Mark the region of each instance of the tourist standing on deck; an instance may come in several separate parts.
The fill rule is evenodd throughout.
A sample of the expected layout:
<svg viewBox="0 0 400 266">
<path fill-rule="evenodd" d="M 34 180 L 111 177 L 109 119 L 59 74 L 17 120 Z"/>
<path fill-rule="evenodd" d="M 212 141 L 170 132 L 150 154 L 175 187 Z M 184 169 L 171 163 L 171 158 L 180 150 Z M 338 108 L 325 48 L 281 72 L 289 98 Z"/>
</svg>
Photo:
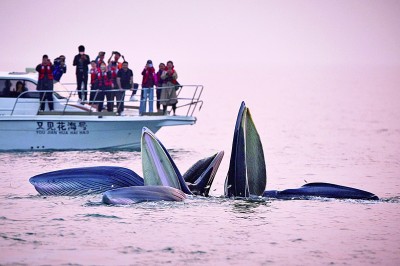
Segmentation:
<svg viewBox="0 0 400 266">
<path fill-rule="evenodd" d="M 87 98 L 87 94 L 88 72 L 88 65 L 90 64 L 90 60 L 89 56 L 85 54 L 85 48 L 82 44 L 78 47 L 79 53 L 74 57 L 73 66 L 76 66 L 76 70 L 77 88 L 79 98 L 82 103 L 84 103 Z"/>
<path fill-rule="evenodd" d="M 121 69 L 122 67 L 122 63 L 118 61 L 122 56 L 122 60 L 125 61 L 124 56 L 122 55 L 117 51 L 113 51 L 110 57 L 107 62 L 108 64 L 108 70 L 111 70 L 112 67 L 115 67 L 117 69 Z M 113 55 L 114 55 L 114 60 L 111 60 Z"/>
<path fill-rule="evenodd" d="M 40 111 L 44 111 L 45 109 L 45 100 L 47 100 L 48 106 L 50 111 L 54 111 L 53 96 L 53 74 L 54 68 L 49 59 L 47 55 L 43 55 L 42 59 L 42 63 L 40 64 L 36 67 L 36 71 L 38 72 L 38 79 L 37 90 L 39 90 L 40 100 Z"/>
<path fill-rule="evenodd" d="M 122 64 L 122 68 L 118 71 L 117 78 L 117 83 L 119 91 L 116 92 L 117 104 L 117 112 L 119 115 L 123 115 L 124 107 L 125 90 L 129 90 L 133 88 L 133 72 L 132 70 L 128 68 L 128 63 L 129 62 L 125 61 Z"/>
<path fill-rule="evenodd" d="M 156 106 L 157 108 L 157 112 L 161 112 L 160 111 L 161 102 L 160 104 L 161 97 L 161 93 L 162 89 L 158 87 L 162 87 L 163 81 L 161 78 L 162 72 L 163 72 L 165 68 L 165 64 L 164 63 L 160 63 L 159 65 L 159 69 L 157 73 L 157 82 L 156 86 L 157 86 L 156 92 L 157 100 Z"/>
<path fill-rule="evenodd" d="M 97 104 L 95 101 L 97 92 L 96 88 L 96 84 L 95 84 L 98 72 L 98 68 L 96 62 L 97 61 L 91 61 L 91 68 L 89 72 L 91 78 L 90 83 L 91 86 L 90 91 L 89 104 Z"/>
<path fill-rule="evenodd" d="M 176 70 L 175 72 L 174 66 L 172 61 L 168 61 L 166 66 L 161 76 L 161 77 L 163 81 L 163 87 L 167 87 L 162 89 L 161 96 L 161 103 L 163 106 L 163 111 L 165 116 L 167 113 L 167 108 L 169 105 L 172 106 L 173 113 L 175 116 L 177 100 L 176 88 L 177 90 L 177 85 L 179 85 L 177 81 L 178 76 Z"/>
<path fill-rule="evenodd" d="M 63 74 L 66 73 L 67 69 L 65 62 L 65 57 L 64 55 L 60 55 L 59 57 L 54 60 L 54 67 L 53 74 L 54 82 L 60 82 L 60 80 Z"/>
<path fill-rule="evenodd" d="M 149 100 L 149 112 L 153 112 L 154 91 L 153 88 L 157 83 L 157 77 L 151 60 L 148 60 L 146 65 L 141 74 L 143 75 L 142 86 L 142 95 L 140 104 L 139 113 L 141 116 L 145 111 L 146 113 L 147 97 Z"/>
<path fill-rule="evenodd" d="M 122 67 L 122 63 L 118 62 L 121 57 L 124 58 L 119 52 L 115 51 L 113 51 L 112 54 L 108 60 L 108 71 L 112 72 L 111 73 L 113 85 L 113 89 L 117 89 L 118 88 L 117 83 L 117 76 L 118 72 Z M 112 103 L 112 108 L 114 108 L 114 99 L 116 102 L 117 107 L 118 105 L 118 101 L 117 96 L 118 92 L 114 90 L 114 91 L 109 92 L 111 93 Z M 114 54 L 114 60 L 111 60 L 111 59 Z"/>
<path fill-rule="evenodd" d="M 106 62 L 104 61 L 105 53 L 104 51 L 100 51 L 98 54 L 98 55 L 95 60 L 97 67 L 98 68 L 100 68 L 101 63 Z"/>
<path fill-rule="evenodd" d="M 97 75 L 95 82 L 95 86 L 97 90 L 97 94 L 96 101 L 98 105 L 98 109 L 97 107 L 98 112 L 102 112 L 104 103 L 104 99 L 106 96 L 107 102 L 107 109 L 108 113 L 113 111 L 113 107 L 111 95 L 111 90 L 113 85 L 112 81 L 111 72 L 107 70 L 106 64 L 102 63 L 98 72 Z"/>
</svg>

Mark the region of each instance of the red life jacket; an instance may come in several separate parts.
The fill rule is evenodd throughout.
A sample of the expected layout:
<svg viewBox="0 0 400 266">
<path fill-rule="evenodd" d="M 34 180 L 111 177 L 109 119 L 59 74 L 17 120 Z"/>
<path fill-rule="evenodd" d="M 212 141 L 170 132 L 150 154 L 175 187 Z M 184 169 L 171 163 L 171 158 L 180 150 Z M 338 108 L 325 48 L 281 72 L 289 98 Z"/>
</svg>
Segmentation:
<svg viewBox="0 0 400 266">
<path fill-rule="evenodd" d="M 97 75 L 99 71 L 96 69 L 90 69 L 91 81 L 92 86 L 94 83 L 95 83 Z"/>
<path fill-rule="evenodd" d="M 45 74 L 47 77 L 47 79 L 52 80 L 53 80 L 53 75 L 51 67 L 51 65 L 46 65 L 46 66 L 42 64 L 41 67 L 41 68 L 39 72 L 39 80 L 41 80 L 45 78 Z"/>
<path fill-rule="evenodd" d="M 109 72 L 105 72 L 99 71 L 97 74 L 97 85 L 100 87 L 106 86 L 107 87 L 111 87 L 112 83 L 112 79 L 110 78 L 109 77 Z"/>
<path fill-rule="evenodd" d="M 111 66 L 109 70 L 110 70 L 111 74 L 111 78 L 115 81 L 116 81 L 117 77 L 118 68 L 115 66 Z"/>
<path fill-rule="evenodd" d="M 169 81 L 173 84 L 176 85 L 178 84 L 177 80 L 172 77 L 172 76 L 175 72 L 174 68 L 173 66 L 170 70 L 172 71 L 172 72 L 171 76 L 167 76 L 167 78 L 163 80 L 165 81 Z M 169 69 L 167 66 L 164 69 L 164 71 L 168 71 Z"/>
</svg>

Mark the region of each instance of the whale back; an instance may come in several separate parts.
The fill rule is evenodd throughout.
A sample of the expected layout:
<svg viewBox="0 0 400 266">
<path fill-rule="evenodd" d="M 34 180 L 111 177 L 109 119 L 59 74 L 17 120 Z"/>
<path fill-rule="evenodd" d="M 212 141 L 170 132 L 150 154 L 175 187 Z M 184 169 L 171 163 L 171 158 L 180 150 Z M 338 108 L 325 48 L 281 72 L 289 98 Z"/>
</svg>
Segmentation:
<svg viewBox="0 0 400 266">
<path fill-rule="evenodd" d="M 96 194 L 102 193 L 108 190 L 122 187 L 135 186 L 143 186 L 144 182 L 142 178 L 133 171 L 127 168 L 111 166 L 99 166 L 95 167 L 73 168 L 49 172 L 37 175 L 30 178 L 29 181 L 41 195 L 75 196 L 79 195 Z"/>
<path fill-rule="evenodd" d="M 370 192 L 362 190 L 355 188 L 344 186 L 328 183 L 318 182 L 306 184 L 299 188 L 293 189 L 288 189 L 280 191 L 265 191 L 263 195 L 264 197 L 268 197 L 282 199 L 307 199 L 313 197 L 320 197 L 342 199 L 352 199 L 375 200 L 379 200 L 378 196 Z"/>
</svg>

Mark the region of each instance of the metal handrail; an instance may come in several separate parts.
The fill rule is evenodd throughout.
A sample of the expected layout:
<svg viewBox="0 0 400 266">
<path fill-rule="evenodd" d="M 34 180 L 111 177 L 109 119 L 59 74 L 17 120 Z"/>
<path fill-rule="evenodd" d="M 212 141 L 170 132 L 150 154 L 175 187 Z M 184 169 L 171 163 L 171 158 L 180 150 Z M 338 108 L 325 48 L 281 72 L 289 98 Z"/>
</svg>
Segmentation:
<svg viewBox="0 0 400 266">
<path fill-rule="evenodd" d="M 181 101 L 183 103 L 175 107 L 179 109 L 187 107 L 186 116 L 192 116 L 196 110 L 200 111 L 204 102 L 200 98 L 202 94 L 204 86 L 200 85 L 178 85 L 177 94 L 178 105 Z M 61 115 L 67 113 L 67 107 L 71 105 L 74 101 L 73 99 L 77 94 L 77 90 L 57 90 L 53 91 L 43 90 L 37 90 L 33 91 L 27 91 L 23 92 L 19 95 L 16 98 L 10 115 L 14 115 L 17 105 L 17 104 L 34 103 L 40 102 L 43 99 L 35 98 L 27 98 L 23 96 L 30 93 L 51 92 L 59 99 L 65 99 L 65 102 L 63 102 L 63 110 L 61 111 Z M 133 102 L 126 98 L 132 96 L 125 94 L 123 102 L 125 103 L 128 108 L 132 106 Z M 189 90 L 191 89 L 193 90 L 191 97 L 180 97 L 180 95 Z M 90 105 L 88 112 L 91 113 L 96 111 L 93 105 Z M 110 90 L 105 91 L 107 92 L 114 92 L 121 91 L 118 89 L 114 89 Z M 153 89 L 158 89 L 171 88 L 171 86 L 164 87 L 156 87 Z M 93 99 L 96 99 L 98 94 L 99 90 L 97 89 Z M 89 93 L 93 90 L 80 90 L 85 93 Z M 20 99 L 32 99 L 32 101 L 20 101 Z M 138 87 L 135 92 L 142 91 L 143 89 Z M 101 101 L 94 100 L 91 103 L 95 104 Z M 59 93 L 66 93 L 68 96 L 64 96 Z M 156 96 L 152 102 L 157 102 Z M 116 101 L 117 105 L 123 101 Z M 142 97 L 138 102 L 139 103 L 143 101 Z M 68 85 L 77 85 L 75 84 L 65 84 Z M 134 90 L 125 90 L 125 92 Z M 77 98 L 75 102 L 78 102 Z"/>
</svg>

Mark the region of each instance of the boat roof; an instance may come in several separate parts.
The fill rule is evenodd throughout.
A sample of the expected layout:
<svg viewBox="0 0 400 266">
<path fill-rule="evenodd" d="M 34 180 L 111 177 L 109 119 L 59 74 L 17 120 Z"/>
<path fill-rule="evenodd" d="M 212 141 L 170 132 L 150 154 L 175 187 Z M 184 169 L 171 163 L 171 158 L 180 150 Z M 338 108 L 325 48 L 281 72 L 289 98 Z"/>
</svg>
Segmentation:
<svg viewBox="0 0 400 266">
<path fill-rule="evenodd" d="M 36 73 L 28 72 L 12 72 L 0 71 L 0 78 L 13 79 L 24 79 L 28 80 L 37 81 L 38 74 L 35 72 Z"/>
</svg>

